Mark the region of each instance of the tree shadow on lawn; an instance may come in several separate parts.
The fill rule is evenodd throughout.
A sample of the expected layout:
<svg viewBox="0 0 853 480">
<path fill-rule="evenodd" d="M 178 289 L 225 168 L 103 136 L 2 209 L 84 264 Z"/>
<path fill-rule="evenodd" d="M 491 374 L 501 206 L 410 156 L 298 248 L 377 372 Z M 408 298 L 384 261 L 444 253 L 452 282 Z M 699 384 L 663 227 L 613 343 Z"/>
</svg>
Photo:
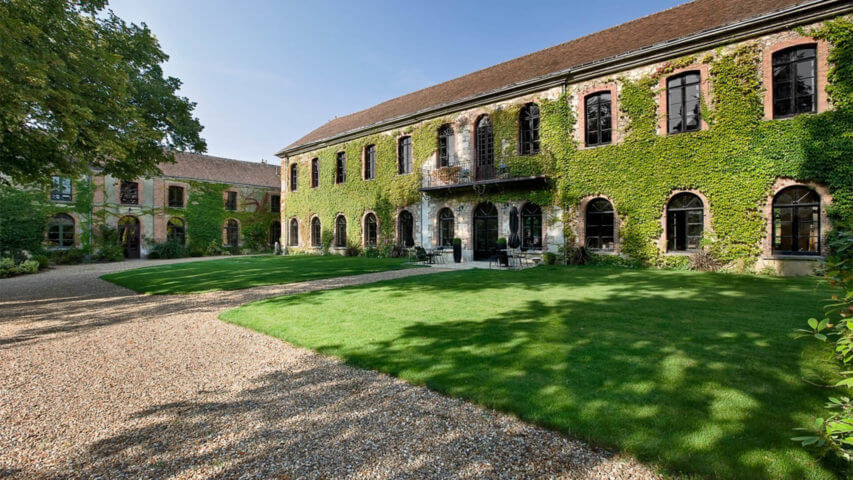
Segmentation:
<svg viewBox="0 0 853 480">
<path fill-rule="evenodd" d="M 404 320 L 395 337 L 372 341 L 334 341 L 336 335 L 304 341 L 292 330 L 282 338 L 341 357 L 358 366 L 379 370 L 486 406 L 516 413 L 521 417 L 601 445 L 617 447 L 674 473 L 685 472 L 724 478 L 833 478 L 790 438 L 798 433 L 792 429 L 809 425 L 820 412 L 828 392 L 806 385 L 800 377 L 831 379 L 833 370 L 818 344 L 792 338 L 791 332 L 807 319 L 799 311 L 817 313 L 822 305 L 813 280 L 765 278 L 747 276 L 577 268 L 559 271 L 491 272 L 489 276 L 450 273 L 419 280 L 416 276 L 387 285 L 375 284 L 347 289 L 346 296 L 383 292 L 414 309 L 430 308 L 416 301 L 427 297 L 438 303 L 477 291 L 482 302 L 502 302 L 501 297 L 529 291 L 533 297 L 489 318 L 464 318 L 477 310 L 462 309 L 442 321 Z M 321 292 L 258 302 L 280 306 L 286 320 L 288 307 L 323 304 L 326 294 Z M 595 290 L 595 297 L 557 298 L 559 288 Z M 839 465 L 823 465 L 837 471 Z"/>
</svg>

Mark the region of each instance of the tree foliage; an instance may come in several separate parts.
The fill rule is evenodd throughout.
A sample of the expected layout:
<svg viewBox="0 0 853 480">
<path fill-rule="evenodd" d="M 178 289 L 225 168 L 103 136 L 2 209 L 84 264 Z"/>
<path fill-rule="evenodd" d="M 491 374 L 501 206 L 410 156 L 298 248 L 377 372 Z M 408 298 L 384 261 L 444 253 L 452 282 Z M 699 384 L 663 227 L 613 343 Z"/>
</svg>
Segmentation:
<svg viewBox="0 0 853 480">
<path fill-rule="evenodd" d="M 11 257 L 17 260 L 24 258 L 23 252 L 37 253 L 42 250 L 41 244 L 44 237 L 46 218 L 43 192 L 37 191 L 22 191 L 10 186 L 0 185 L 0 257 Z"/>
<path fill-rule="evenodd" d="M 51 173 L 58 172 L 71 176 L 79 175 L 94 167 L 119 178 L 132 178 L 160 173 L 156 164 L 173 160 L 170 150 L 205 151 L 206 145 L 200 134 L 202 127 L 193 113 L 196 104 L 176 94 L 181 85 L 180 79 L 164 76 L 161 66 L 168 58 L 147 26 L 127 23 L 106 9 L 106 0 L 8 0 L 0 3 L 0 156 L 0 174 L 18 183 L 43 182 Z"/>
</svg>

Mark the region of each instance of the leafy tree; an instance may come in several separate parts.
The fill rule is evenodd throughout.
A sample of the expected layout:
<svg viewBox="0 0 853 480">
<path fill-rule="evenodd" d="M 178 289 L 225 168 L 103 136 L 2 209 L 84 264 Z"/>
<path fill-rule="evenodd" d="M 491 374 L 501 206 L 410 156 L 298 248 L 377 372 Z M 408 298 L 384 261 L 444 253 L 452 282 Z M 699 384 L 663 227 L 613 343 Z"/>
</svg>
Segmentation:
<svg viewBox="0 0 853 480">
<path fill-rule="evenodd" d="M 205 151 L 206 145 L 200 134 L 202 127 L 193 113 L 196 104 L 176 94 L 181 85 L 180 79 L 163 76 L 161 65 L 168 58 L 147 26 L 127 23 L 106 9 L 107 0 L 5 0 L 0 3 L 0 157 L 0 177 L 20 183 L 45 182 L 51 173 L 58 172 L 71 176 L 83 173 L 91 166 L 122 179 L 158 174 L 157 163 L 173 161 L 171 150 Z"/>
<path fill-rule="evenodd" d="M 44 193 L 36 190 L 28 190 L 22 191 L 11 186 L 0 185 L 0 257 L 11 257 L 17 260 L 23 259 L 23 251 L 34 253 L 42 251 L 41 242 L 43 241 L 46 222 L 46 214 L 43 201 Z"/>
</svg>

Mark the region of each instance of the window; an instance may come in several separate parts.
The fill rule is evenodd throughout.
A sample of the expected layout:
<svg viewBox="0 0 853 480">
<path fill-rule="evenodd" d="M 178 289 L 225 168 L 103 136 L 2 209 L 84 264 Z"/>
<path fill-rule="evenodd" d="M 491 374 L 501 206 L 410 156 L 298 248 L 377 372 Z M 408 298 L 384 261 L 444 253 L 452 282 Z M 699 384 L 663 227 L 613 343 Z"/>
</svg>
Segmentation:
<svg viewBox="0 0 853 480">
<path fill-rule="evenodd" d="M 376 217 L 373 213 L 369 213 L 365 216 L 364 223 L 364 241 L 365 247 L 376 247 L 378 238 L 378 226 Z"/>
<path fill-rule="evenodd" d="M 521 108 L 519 120 L 520 124 L 520 149 L 521 155 L 529 155 L 538 154 L 540 150 L 539 139 L 539 134 L 540 114 L 538 105 L 534 103 L 530 103 Z"/>
<path fill-rule="evenodd" d="M 322 242 L 321 223 L 319 217 L 313 217 L 311 223 L 311 245 L 314 247 L 322 247 Z"/>
<path fill-rule="evenodd" d="M 278 221 L 273 221 L 270 226 L 269 237 L 269 243 L 270 247 L 274 249 L 276 244 L 281 241 L 281 223 Z"/>
<path fill-rule="evenodd" d="M 775 254 L 793 254 L 816 255 L 820 253 L 820 198 L 814 190 L 803 186 L 795 186 L 784 189 L 774 197 L 773 204 L 772 249 Z"/>
<path fill-rule="evenodd" d="M 275 213 L 280 212 L 280 195 L 272 195 L 270 198 L 270 209 L 272 213 Z"/>
<path fill-rule="evenodd" d="M 335 182 L 338 184 L 343 184 L 346 180 L 346 156 L 345 152 L 338 152 L 336 158 L 336 171 Z"/>
<path fill-rule="evenodd" d="M 237 192 L 232 191 L 228 191 L 226 196 L 225 209 L 228 210 L 233 211 L 237 210 Z"/>
<path fill-rule="evenodd" d="M 452 246 L 452 241 L 454 237 L 454 213 L 448 208 L 443 208 L 439 212 L 438 219 L 439 246 L 445 247 Z"/>
<path fill-rule="evenodd" d="M 184 188 L 180 186 L 168 186 L 168 206 L 175 208 L 184 208 Z"/>
<path fill-rule="evenodd" d="M 669 251 L 689 251 L 699 249 L 704 229 L 703 201 L 693 193 L 681 193 L 674 196 L 669 202 L 667 209 L 667 247 Z"/>
<path fill-rule="evenodd" d="M 58 176 L 52 176 L 52 184 L 50 194 L 51 200 L 60 201 L 72 201 L 72 187 L 71 180 L 72 179 Z"/>
<path fill-rule="evenodd" d="M 403 210 L 398 217 L 398 238 L 401 245 L 405 247 L 414 247 L 414 220 L 412 214 L 406 210 Z"/>
<path fill-rule="evenodd" d="M 667 81 L 667 103 L 668 133 L 673 134 L 699 130 L 700 126 L 700 73 L 693 71 L 670 77 Z"/>
<path fill-rule="evenodd" d="M 398 174 L 408 174 L 412 172 L 412 140 L 410 136 L 406 136 L 399 139 L 398 144 Z"/>
<path fill-rule="evenodd" d="M 586 97 L 585 102 L 585 120 L 586 136 L 585 138 L 586 146 L 593 146 L 609 144 L 612 142 L 612 105 L 611 92 L 607 91 L 592 94 Z"/>
<path fill-rule="evenodd" d="M 534 249 L 542 249 L 542 214 L 541 207 L 535 204 L 528 203 L 523 206 L 521 211 L 522 233 L 522 237 L 521 250 Z"/>
<path fill-rule="evenodd" d="M 347 247 L 347 230 L 346 219 L 342 214 L 336 218 L 335 223 L 335 247 Z"/>
<path fill-rule="evenodd" d="M 376 145 L 369 145 L 365 147 L 364 156 L 364 179 L 369 180 L 374 179 L 376 174 Z"/>
<path fill-rule="evenodd" d="M 186 245 L 186 223 L 180 218 L 171 218 L 167 223 L 167 241 L 182 245 Z"/>
<path fill-rule="evenodd" d="M 75 222 L 72 217 L 63 213 L 52 216 L 48 223 L 48 232 L 47 239 L 49 245 L 64 248 L 74 246 L 75 226 Z"/>
<path fill-rule="evenodd" d="M 817 101 L 816 97 L 817 89 L 815 84 L 817 75 L 816 68 L 816 45 L 811 45 L 793 47 L 774 53 L 772 57 L 772 84 L 773 114 L 774 118 L 783 118 L 802 113 L 812 113 L 816 112 Z"/>
<path fill-rule="evenodd" d="M 595 250 L 606 250 L 610 251 L 614 249 L 614 210 L 611 202 L 603 198 L 598 198 L 589 202 L 586 209 L 585 228 L 585 242 L 587 248 Z"/>
<path fill-rule="evenodd" d="M 455 140 L 453 127 L 450 125 L 443 125 L 438 132 L 438 167 L 447 167 L 451 165 L 455 156 Z"/>
<path fill-rule="evenodd" d="M 139 186 L 137 182 L 121 182 L 120 187 L 120 203 L 128 205 L 137 205 L 139 202 L 138 194 Z"/>
<path fill-rule="evenodd" d="M 292 218 L 290 221 L 289 226 L 288 245 L 294 247 L 298 246 L 299 242 L 299 231 L 298 222 L 296 218 Z"/>
<path fill-rule="evenodd" d="M 317 188 L 319 185 L 319 160 L 316 158 L 311 160 L 311 188 Z"/>
<path fill-rule="evenodd" d="M 225 244 L 228 246 L 239 246 L 239 226 L 238 222 L 234 219 L 228 219 L 225 226 Z"/>
<path fill-rule="evenodd" d="M 495 177 L 494 160 L 494 138 L 492 126 L 490 119 L 487 115 L 481 116 L 476 125 L 475 146 L 477 167 L 476 172 L 476 177 L 478 180 L 485 179 L 491 179 Z"/>
<path fill-rule="evenodd" d="M 290 166 L 290 191 L 293 192 L 297 191 L 298 185 L 298 167 L 295 163 Z"/>
</svg>

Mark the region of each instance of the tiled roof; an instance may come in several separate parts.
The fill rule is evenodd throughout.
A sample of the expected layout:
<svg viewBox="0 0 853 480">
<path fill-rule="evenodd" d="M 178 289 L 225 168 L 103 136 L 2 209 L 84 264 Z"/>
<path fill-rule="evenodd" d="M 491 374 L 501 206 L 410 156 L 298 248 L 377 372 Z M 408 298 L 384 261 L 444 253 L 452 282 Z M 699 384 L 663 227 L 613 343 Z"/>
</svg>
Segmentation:
<svg viewBox="0 0 853 480">
<path fill-rule="evenodd" d="M 158 165 L 164 176 L 236 184 L 251 185 L 276 188 L 281 188 L 280 167 L 275 165 L 229 159 L 225 158 L 193 153 L 175 152 L 175 163 L 166 163 Z"/>
<path fill-rule="evenodd" d="M 367 109 L 331 120 L 283 149 L 279 154 L 312 142 L 326 139 L 373 124 L 478 95 L 549 74 L 634 51 L 646 47 L 746 20 L 799 4 L 810 3 L 805 0 L 695 0 L 684 4 L 524 56 L 439 84 L 389 100 Z"/>
</svg>

